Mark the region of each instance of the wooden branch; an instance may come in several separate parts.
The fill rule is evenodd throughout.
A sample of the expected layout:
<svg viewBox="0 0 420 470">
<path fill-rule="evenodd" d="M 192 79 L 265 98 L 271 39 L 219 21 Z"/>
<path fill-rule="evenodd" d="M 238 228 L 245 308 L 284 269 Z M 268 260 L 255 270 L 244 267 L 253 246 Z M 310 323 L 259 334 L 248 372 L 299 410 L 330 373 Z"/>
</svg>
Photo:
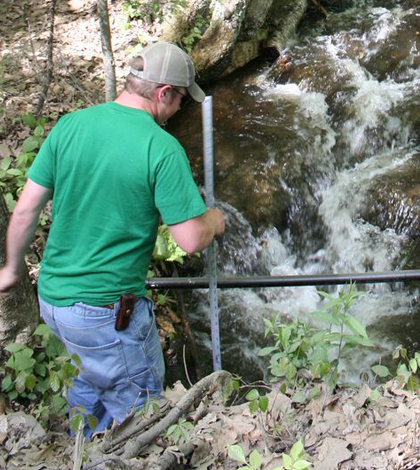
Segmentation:
<svg viewBox="0 0 420 470">
<path fill-rule="evenodd" d="M 184 458 L 188 457 L 199 448 L 203 448 L 206 444 L 200 439 L 196 439 L 186 443 L 178 448 L 178 452 L 174 452 L 173 448 L 166 449 L 160 457 L 158 463 L 152 463 L 147 465 L 147 470 L 169 470 L 177 464 L 179 455 L 180 453 Z"/>
<path fill-rule="evenodd" d="M 128 440 L 151 427 L 155 422 L 160 420 L 169 412 L 169 403 L 166 401 L 161 403 L 159 401 L 160 411 L 151 415 L 150 417 L 146 418 L 143 416 L 131 417 L 112 430 L 106 437 L 101 450 L 106 453 L 111 452 L 115 452 L 122 447 L 123 447 Z"/>
<path fill-rule="evenodd" d="M 48 91 L 50 85 L 52 80 L 53 64 L 53 53 L 54 33 L 55 11 L 56 0 L 50 0 L 50 20 L 48 41 L 47 48 L 47 62 L 46 75 L 43 87 L 40 95 L 38 101 L 36 109 L 36 114 L 39 118 L 42 113 L 47 95 Z"/>
<path fill-rule="evenodd" d="M 83 470 L 91 470 L 98 469 L 98 467 L 103 468 L 104 464 L 109 464 L 107 468 L 111 468 L 121 470 L 149 470 L 148 466 L 148 462 L 146 460 L 137 462 L 135 466 L 131 463 L 130 463 L 118 456 L 112 455 L 107 455 L 102 459 L 86 465 L 83 468 Z"/>
<path fill-rule="evenodd" d="M 104 64 L 105 84 L 105 89 L 106 101 L 113 101 L 116 96 L 116 84 L 115 65 L 111 41 L 111 33 L 109 21 L 109 14 L 107 0 L 97 0 L 98 17 L 99 19 L 101 35 L 101 41 Z"/>
<path fill-rule="evenodd" d="M 124 452 L 122 458 L 131 458 L 135 457 L 146 447 L 151 443 L 170 426 L 178 421 L 181 416 L 187 414 L 194 402 L 200 398 L 215 385 L 223 384 L 231 375 L 228 371 L 217 371 L 205 377 L 191 388 L 178 403 L 160 422 L 137 438 L 126 443 Z"/>
</svg>

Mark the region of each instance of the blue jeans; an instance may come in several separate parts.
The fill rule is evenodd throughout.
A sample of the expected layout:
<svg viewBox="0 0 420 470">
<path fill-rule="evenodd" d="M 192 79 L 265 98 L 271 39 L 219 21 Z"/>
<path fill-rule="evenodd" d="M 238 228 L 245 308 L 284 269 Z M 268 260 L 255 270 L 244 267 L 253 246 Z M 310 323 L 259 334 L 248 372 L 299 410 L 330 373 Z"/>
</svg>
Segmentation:
<svg viewBox="0 0 420 470">
<path fill-rule="evenodd" d="M 69 390 L 68 399 L 70 407 L 83 406 L 87 413 L 96 416 L 99 422 L 95 431 L 86 426 L 84 432 L 89 439 L 93 432 L 101 431 L 109 427 L 115 418 L 120 424 L 129 413 L 140 408 L 150 397 L 158 397 L 163 388 L 164 370 L 164 361 L 153 313 L 153 302 L 145 297 L 138 300 L 128 328 L 117 332 L 114 326 L 119 303 L 116 303 L 113 309 L 91 306 L 81 303 L 66 307 L 57 307 L 45 302 L 40 298 L 40 312 L 44 321 L 64 343 L 69 355 L 77 354 L 81 361 L 80 374 L 74 381 L 74 387 Z"/>
</svg>

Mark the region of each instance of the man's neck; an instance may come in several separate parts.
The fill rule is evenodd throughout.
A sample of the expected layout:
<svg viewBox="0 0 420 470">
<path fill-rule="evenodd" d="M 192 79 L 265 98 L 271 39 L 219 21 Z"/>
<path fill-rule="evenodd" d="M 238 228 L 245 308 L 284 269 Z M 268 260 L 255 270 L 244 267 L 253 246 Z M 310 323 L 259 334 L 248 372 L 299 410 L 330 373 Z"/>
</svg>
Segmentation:
<svg viewBox="0 0 420 470">
<path fill-rule="evenodd" d="M 156 110 L 153 101 L 147 99 L 140 96 L 136 94 L 132 94 L 124 90 L 116 99 L 115 102 L 121 105 L 142 110 L 147 112 L 152 115 L 155 120 L 156 118 Z"/>
</svg>

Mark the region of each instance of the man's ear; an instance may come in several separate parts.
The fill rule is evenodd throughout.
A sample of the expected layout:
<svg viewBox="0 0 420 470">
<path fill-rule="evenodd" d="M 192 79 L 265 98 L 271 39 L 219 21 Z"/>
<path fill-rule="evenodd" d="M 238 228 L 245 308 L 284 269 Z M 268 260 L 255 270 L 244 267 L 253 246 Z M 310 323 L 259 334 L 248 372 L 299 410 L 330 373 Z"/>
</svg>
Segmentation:
<svg viewBox="0 0 420 470">
<path fill-rule="evenodd" d="M 172 87 L 169 85 L 165 85 L 156 89 L 156 96 L 158 100 L 158 102 L 162 102 L 164 104 L 170 104 L 172 97 L 171 93 Z"/>
</svg>

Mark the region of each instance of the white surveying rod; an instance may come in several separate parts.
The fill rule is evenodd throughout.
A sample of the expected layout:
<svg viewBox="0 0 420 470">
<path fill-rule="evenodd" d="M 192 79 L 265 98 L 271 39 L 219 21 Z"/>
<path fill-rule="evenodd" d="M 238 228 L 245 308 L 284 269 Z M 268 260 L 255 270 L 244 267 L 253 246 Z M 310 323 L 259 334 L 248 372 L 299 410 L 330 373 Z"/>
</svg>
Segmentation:
<svg viewBox="0 0 420 470">
<path fill-rule="evenodd" d="M 220 334 L 219 329 L 219 318 L 217 288 L 217 275 L 216 262 L 215 243 L 213 240 L 207 248 L 208 273 L 209 279 L 209 297 L 211 320 L 211 334 L 212 342 L 213 364 L 214 371 L 221 370 Z M 212 97 L 207 95 L 202 104 L 203 132 L 204 156 L 204 171 L 205 183 L 206 205 L 210 208 L 214 207 L 214 166 L 213 143 L 213 128 Z"/>
</svg>

